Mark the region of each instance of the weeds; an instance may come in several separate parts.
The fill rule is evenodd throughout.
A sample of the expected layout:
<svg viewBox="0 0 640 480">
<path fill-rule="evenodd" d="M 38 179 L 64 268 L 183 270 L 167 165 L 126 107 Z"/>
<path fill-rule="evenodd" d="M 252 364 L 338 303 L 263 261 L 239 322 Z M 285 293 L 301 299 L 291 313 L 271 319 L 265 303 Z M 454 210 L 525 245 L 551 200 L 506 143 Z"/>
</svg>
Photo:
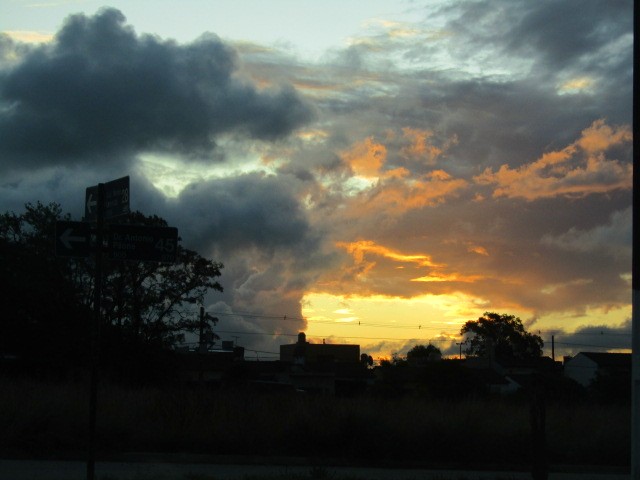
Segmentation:
<svg viewBox="0 0 640 480">
<path fill-rule="evenodd" d="M 342 398 L 272 394 L 253 396 L 249 394 L 195 389 L 126 388 L 104 384 L 99 392 L 98 413 L 98 444 L 102 452 L 115 453 L 135 451 L 274 456 L 292 456 L 341 459 L 374 465 L 399 464 L 452 464 L 462 466 L 486 463 L 517 465 L 529 465 L 530 430 L 527 403 L 498 399 L 482 399 L 451 402 L 413 398 L 388 399 L 376 398 Z M 88 392 L 84 385 L 63 385 L 32 381 L 0 380 L 0 453 L 45 457 L 68 452 L 84 452 L 88 417 Z M 549 405 L 547 412 L 547 439 L 552 463 L 575 464 L 627 465 L 630 457 L 630 412 L 626 406 Z M 328 473 L 319 467 L 306 478 L 324 479 Z"/>
</svg>

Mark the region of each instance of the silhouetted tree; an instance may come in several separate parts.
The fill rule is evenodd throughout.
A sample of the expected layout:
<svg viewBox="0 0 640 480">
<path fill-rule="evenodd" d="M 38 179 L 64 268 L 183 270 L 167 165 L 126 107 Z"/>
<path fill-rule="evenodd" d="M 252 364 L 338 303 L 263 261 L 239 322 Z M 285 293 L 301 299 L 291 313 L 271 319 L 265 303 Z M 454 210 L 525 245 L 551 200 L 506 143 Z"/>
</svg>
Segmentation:
<svg viewBox="0 0 640 480">
<path fill-rule="evenodd" d="M 417 345 L 415 346 L 407 352 L 407 361 L 411 364 L 417 364 L 424 363 L 428 361 L 439 360 L 441 357 L 441 353 L 440 349 L 430 344 L 426 346 L 424 345 Z"/>
<path fill-rule="evenodd" d="M 9 314 L 2 317 L 0 323 L 3 351 L 8 351 L 10 344 L 38 341 L 45 341 L 59 350 L 67 345 L 67 337 L 77 343 L 85 343 L 76 335 L 87 330 L 94 299 L 94 261 L 90 259 L 55 257 L 55 225 L 58 220 L 70 220 L 70 215 L 63 215 L 60 206 L 54 202 L 48 205 L 39 203 L 25 205 L 25 212 L 19 215 L 10 212 L 0 215 L 0 279 L 10 301 L 7 310 Z M 137 344 L 153 344 L 160 348 L 169 346 L 180 340 L 186 331 L 196 331 L 199 326 L 197 313 L 191 304 L 201 302 L 209 289 L 223 291 L 217 279 L 221 274 L 222 264 L 201 257 L 198 253 L 178 246 L 176 263 L 170 264 L 105 261 L 104 269 L 102 314 L 105 342 L 115 345 L 125 342 Z M 156 216 L 147 216 L 136 211 L 118 222 L 142 225 L 167 226 L 166 221 Z"/>
<path fill-rule="evenodd" d="M 373 366 L 374 360 L 373 362 L 373 357 L 365 353 L 362 353 L 360 357 L 360 361 L 362 365 L 366 367 L 369 367 Z"/>
<path fill-rule="evenodd" d="M 542 353 L 543 342 L 540 336 L 532 334 L 526 331 L 519 317 L 512 315 L 487 312 L 476 321 L 468 321 L 461 327 L 461 334 L 468 335 L 465 353 L 472 356 L 484 356 L 490 354 L 489 349 L 493 347 L 496 359 L 528 359 L 540 357 Z"/>
<path fill-rule="evenodd" d="M 202 302 L 208 289 L 222 291 L 222 287 L 216 279 L 221 275 L 222 264 L 205 259 L 194 251 L 178 246 L 176 263 L 138 262 L 111 262 L 106 269 L 103 294 L 107 300 L 103 305 L 106 322 L 129 331 L 133 336 L 147 342 L 160 342 L 167 346 L 183 339 L 183 332 L 187 331 L 196 332 L 199 328 L 199 317 L 194 314 L 193 304 Z M 168 222 L 157 216 L 145 216 L 139 212 L 133 212 L 125 221 L 130 224 L 166 227 Z"/>
<path fill-rule="evenodd" d="M 59 205 L 45 206 L 39 203 L 35 205 L 28 204 L 22 216 L 11 213 L 0 215 L 0 286 L 2 293 L 2 314 L 0 318 L 0 356 L 16 356 L 20 358 L 19 367 L 13 364 L 8 366 L 12 369 L 27 370 L 33 373 L 62 373 L 73 364 L 83 363 L 88 355 L 87 343 L 89 310 L 78 299 L 78 293 L 71 279 L 71 269 L 61 260 L 52 255 L 53 243 L 48 242 L 46 238 L 53 238 L 56 218 L 62 217 Z"/>
</svg>

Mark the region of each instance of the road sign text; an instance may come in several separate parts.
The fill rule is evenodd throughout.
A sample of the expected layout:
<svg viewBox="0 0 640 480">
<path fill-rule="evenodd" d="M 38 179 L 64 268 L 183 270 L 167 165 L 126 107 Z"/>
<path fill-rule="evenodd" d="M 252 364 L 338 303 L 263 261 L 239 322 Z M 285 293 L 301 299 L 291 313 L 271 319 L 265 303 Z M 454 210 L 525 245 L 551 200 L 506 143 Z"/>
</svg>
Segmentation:
<svg viewBox="0 0 640 480">
<path fill-rule="evenodd" d="M 178 233 L 176 228 L 170 227 L 160 227 L 125 225 L 110 225 L 108 237 L 109 251 L 109 258 L 117 260 L 171 262 L 175 262 L 177 253 Z"/>
</svg>

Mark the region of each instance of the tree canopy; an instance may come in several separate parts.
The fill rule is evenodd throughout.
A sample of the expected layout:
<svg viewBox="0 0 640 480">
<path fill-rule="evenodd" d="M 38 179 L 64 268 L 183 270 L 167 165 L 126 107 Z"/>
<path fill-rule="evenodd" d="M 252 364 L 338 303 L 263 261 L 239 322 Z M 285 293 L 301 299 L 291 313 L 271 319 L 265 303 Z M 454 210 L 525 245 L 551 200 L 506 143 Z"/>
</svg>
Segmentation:
<svg viewBox="0 0 640 480">
<path fill-rule="evenodd" d="M 428 361 L 432 361 L 436 359 L 440 359 L 441 355 L 441 350 L 433 345 L 429 344 L 430 345 L 416 345 L 411 349 L 407 353 L 407 361 L 410 363 L 416 363 L 420 364 Z"/>
<path fill-rule="evenodd" d="M 7 297 L 6 313 L 0 320 L 3 333 L 0 345 L 0 352 L 32 357 L 34 351 L 46 351 L 59 356 L 66 352 L 69 361 L 87 350 L 88 327 L 94 302 L 95 266 L 92 258 L 61 258 L 55 256 L 55 225 L 58 220 L 70 220 L 70 215 L 63 215 L 60 205 L 53 203 L 46 205 L 39 203 L 25 205 L 25 212 L 18 214 L 9 211 L 0 216 L 0 279 Z M 170 347 L 183 339 L 186 332 L 195 332 L 199 326 L 199 318 L 193 304 L 202 303 L 208 290 L 223 291 L 218 280 L 223 264 L 202 257 L 197 252 L 178 246 L 177 261 L 171 264 L 141 262 L 103 261 L 103 289 L 101 310 L 103 341 L 119 348 L 128 343 L 129 350 Z M 140 225 L 167 226 L 166 221 L 156 216 L 146 216 L 138 211 L 117 222 Z"/>
<path fill-rule="evenodd" d="M 476 320 L 467 321 L 461 328 L 461 334 L 467 335 L 465 354 L 473 356 L 486 356 L 493 353 L 488 349 L 492 348 L 496 359 L 508 360 L 517 359 L 521 360 L 535 358 L 542 356 L 543 341 L 541 337 L 526 331 L 520 318 L 513 315 L 490 312 L 486 312 Z"/>
</svg>

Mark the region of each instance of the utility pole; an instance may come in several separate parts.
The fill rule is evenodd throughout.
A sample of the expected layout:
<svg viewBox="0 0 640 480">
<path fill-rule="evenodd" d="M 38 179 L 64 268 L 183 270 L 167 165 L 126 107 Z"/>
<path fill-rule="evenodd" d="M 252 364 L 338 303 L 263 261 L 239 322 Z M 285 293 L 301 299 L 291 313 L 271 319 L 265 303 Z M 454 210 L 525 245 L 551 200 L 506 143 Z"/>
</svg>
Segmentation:
<svg viewBox="0 0 640 480">
<path fill-rule="evenodd" d="M 204 338 L 203 340 L 204 332 L 204 323 L 205 311 L 203 306 L 200 306 L 199 325 L 199 346 L 198 350 L 200 354 L 204 352 Z"/>
<path fill-rule="evenodd" d="M 552 348 L 551 353 L 552 359 L 555 363 L 555 342 L 554 335 L 552 335 L 551 338 L 551 344 Z"/>
<path fill-rule="evenodd" d="M 462 345 L 465 345 L 466 343 L 466 341 L 462 342 L 456 342 L 456 345 L 460 346 L 459 347 L 459 358 L 461 361 L 462 357 Z"/>
<path fill-rule="evenodd" d="M 102 321 L 103 258 L 105 254 L 112 260 L 124 261 L 165 262 L 172 263 L 176 261 L 178 238 L 177 228 L 109 224 L 108 230 L 105 226 L 106 221 L 130 214 L 130 182 L 127 176 L 109 182 L 87 187 L 85 194 L 85 214 L 82 222 L 64 221 L 57 221 L 55 226 L 56 236 L 56 256 L 68 257 L 87 258 L 93 255 L 95 260 L 94 273 L 93 313 L 90 323 L 90 349 L 89 422 L 87 445 L 87 459 L 86 474 L 87 480 L 95 480 L 97 404 L 100 357 L 100 332 Z M 95 243 L 91 242 L 95 221 Z M 137 312 L 134 316 L 134 321 L 140 318 Z"/>
<path fill-rule="evenodd" d="M 205 326 L 210 320 L 214 326 L 217 325 L 218 319 L 219 318 L 211 316 L 209 313 L 206 313 L 204 307 L 200 305 L 199 316 L 199 346 L 198 351 L 201 353 L 206 353 L 207 348 L 206 341 L 204 337 L 204 332 Z"/>
<path fill-rule="evenodd" d="M 640 196 L 636 193 L 640 185 L 640 37 L 640 0 L 634 0 L 633 80 L 633 165 L 632 234 L 632 394 L 631 411 L 632 419 L 631 470 L 633 480 L 640 480 L 640 343 L 640 260 L 637 246 L 640 242 Z"/>
<path fill-rule="evenodd" d="M 95 476 L 96 438 L 97 398 L 98 374 L 100 353 L 100 327 L 102 322 L 101 315 L 102 289 L 102 257 L 104 229 L 104 208 L 105 188 L 104 184 L 100 183 L 97 190 L 97 203 L 96 238 L 95 254 L 94 305 L 93 320 L 91 336 L 91 361 L 90 384 L 89 425 L 88 451 L 87 470 L 87 480 L 94 480 Z"/>
</svg>

